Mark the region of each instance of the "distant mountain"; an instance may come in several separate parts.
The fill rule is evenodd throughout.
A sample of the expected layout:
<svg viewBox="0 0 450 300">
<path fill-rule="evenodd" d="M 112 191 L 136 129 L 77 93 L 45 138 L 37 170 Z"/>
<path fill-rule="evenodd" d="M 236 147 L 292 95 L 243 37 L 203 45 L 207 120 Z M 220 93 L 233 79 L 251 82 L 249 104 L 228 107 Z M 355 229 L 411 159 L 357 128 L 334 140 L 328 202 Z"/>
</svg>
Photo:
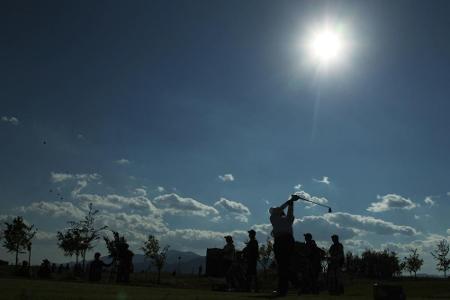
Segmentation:
<svg viewBox="0 0 450 300">
<path fill-rule="evenodd" d="M 205 267 L 206 257 L 197 254 L 192 252 L 186 252 L 175 250 L 168 250 L 166 264 L 163 269 L 164 272 L 172 272 L 176 270 L 178 273 L 185 274 L 189 274 L 193 273 L 197 274 L 199 266 L 202 266 L 202 270 L 204 273 Z M 151 261 L 142 254 L 136 254 L 133 258 L 134 270 L 136 272 L 140 272 L 148 269 Z M 152 265 L 151 268 L 153 270 L 156 268 Z"/>
</svg>

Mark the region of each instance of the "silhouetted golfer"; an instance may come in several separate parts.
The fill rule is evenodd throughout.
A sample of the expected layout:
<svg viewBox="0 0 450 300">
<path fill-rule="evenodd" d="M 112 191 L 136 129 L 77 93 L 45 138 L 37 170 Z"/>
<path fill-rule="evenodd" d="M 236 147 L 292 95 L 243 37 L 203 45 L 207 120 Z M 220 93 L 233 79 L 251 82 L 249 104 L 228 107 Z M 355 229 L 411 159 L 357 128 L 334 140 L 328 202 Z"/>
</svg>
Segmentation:
<svg viewBox="0 0 450 300">
<path fill-rule="evenodd" d="M 288 291 L 289 284 L 289 280 L 295 278 L 290 270 L 290 259 L 294 249 L 294 245 L 293 230 L 292 226 L 294 221 L 294 210 L 293 205 L 296 200 L 300 199 L 300 197 L 292 194 L 289 200 L 279 207 L 272 207 L 269 211 L 271 224 L 272 222 L 273 229 L 272 233 L 274 237 L 274 251 L 275 257 L 278 267 L 278 290 L 275 292 L 276 296 L 286 296 Z M 287 206 L 287 215 L 285 215 L 284 210 Z M 294 284 L 296 284 L 295 279 L 294 280 Z"/>
<path fill-rule="evenodd" d="M 257 268 L 257 263 L 259 256 L 259 247 L 258 242 L 256 239 L 256 233 L 253 229 L 248 232 L 249 236 L 249 240 L 246 246 L 243 250 L 244 255 L 247 263 L 247 270 L 246 274 L 247 284 L 247 289 L 250 293 L 252 286 L 252 282 L 254 282 L 254 288 L 255 292 L 258 292 Z"/>
<path fill-rule="evenodd" d="M 344 252 L 343 245 L 339 241 L 338 235 L 332 235 L 331 238 L 333 242 L 329 250 L 329 256 L 330 254 L 328 265 L 328 277 L 329 293 L 335 295 L 339 295 L 344 293 L 344 289 L 342 277 L 342 268 L 344 264 Z"/>
<path fill-rule="evenodd" d="M 223 249 L 223 269 L 225 273 L 225 276 L 228 290 L 232 290 L 235 288 L 234 279 L 233 281 L 232 267 L 235 260 L 235 254 L 236 256 L 234 243 L 232 238 L 233 237 L 228 235 L 224 237 L 226 242 L 226 244 Z"/>
<path fill-rule="evenodd" d="M 98 251 L 94 256 L 94 260 L 90 263 L 89 276 L 89 281 L 93 282 L 97 282 L 101 281 L 102 274 L 103 270 L 103 267 L 107 267 L 111 266 L 113 262 L 109 264 L 104 263 L 100 258 L 101 255 Z"/>
</svg>

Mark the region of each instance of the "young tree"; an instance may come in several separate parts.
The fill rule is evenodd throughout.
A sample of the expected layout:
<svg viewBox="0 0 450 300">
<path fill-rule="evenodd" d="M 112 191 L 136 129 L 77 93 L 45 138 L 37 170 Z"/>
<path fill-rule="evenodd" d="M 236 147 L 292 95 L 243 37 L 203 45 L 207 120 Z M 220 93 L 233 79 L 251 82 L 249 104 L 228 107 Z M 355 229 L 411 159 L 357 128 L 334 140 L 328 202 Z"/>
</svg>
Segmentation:
<svg viewBox="0 0 450 300">
<path fill-rule="evenodd" d="M 59 247 L 64 250 L 66 256 L 76 256 L 76 265 L 78 265 L 79 256 L 82 256 L 82 269 L 84 272 L 85 264 L 85 260 L 87 251 L 93 248 L 93 242 L 100 239 L 100 233 L 108 227 L 104 226 L 99 228 L 95 228 L 95 217 L 99 211 L 93 209 L 92 202 L 89 206 L 89 210 L 83 220 L 79 221 L 72 221 L 68 222 L 69 228 L 62 232 L 58 231 L 57 236 Z"/>
<path fill-rule="evenodd" d="M 126 251 L 128 245 L 126 240 L 124 236 L 120 236 L 118 232 L 112 230 L 113 236 L 112 240 L 109 237 L 105 236 L 103 238 L 106 244 L 107 249 L 109 253 L 109 258 L 110 256 L 113 260 L 113 267 L 111 270 L 110 277 L 110 281 L 113 277 L 114 270 L 115 271 L 117 271 L 117 263 L 124 255 L 124 251 Z"/>
<path fill-rule="evenodd" d="M 409 249 L 410 253 L 408 257 L 404 257 L 404 259 L 400 267 L 407 271 L 411 274 L 414 273 L 414 277 L 416 278 L 416 274 L 418 270 L 422 267 L 424 261 L 420 258 L 418 252 L 417 254 L 417 249 Z"/>
<path fill-rule="evenodd" d="M 19 253 L 24 253 L 25 250 L 28 250 L 28 246 L 30 245 L 30 252 L 31 250 L 31 244 L 34 237 L 37 231 L 34 227 L 34 225 L 27 225 L 21 216 L 17 216 L 17 217 L 13 219 L 12 223 L 5 222 L 6 227 L 3 232 L 3 245 L 7 250 L 9 252 L 15 252 L 15 265 L 18 266 L 18 257 Z"/>
<path fill-rule="evenodd" d="M 166 261 L 167 256 L 167 252 L 169 248 L 168 244 L 165 247 L 161 248 L 158 241 L 155 236 L 151 235 L 150 234 L 147 241 L 146 241 L 141 249 L 144 251 L 144 255 L 152 260 L 153 265 L 157 268 L 158 272 L 157 282 L 158 284 L 160 283 L 160 279 L 161 271 Z"/>
<path fill-rule="evenodd" d="M 84 247 L 82 242 L 83 240 L 79 228 L 67 228 L 64 232 L 58 231 L 57 234 L 58 245 L 64 252 L 64 256 L 71 256 L 75 255 L 76 259 L 76 266 L 78 266 L 79 257 Z"/>
<path fill-rule="evenodd" d="M 450 250 L 449 244 L 446 239 L 442 239 L 437 245 L 435 250 L 431 252 L 431 254 L 434 258 L 436 260 L 437 270 L 439 271 L 443 271 L 445 279 L 447 276 L 447 272 L 450 268 L 450 260 L 447 256 Z"/>
<path fill-rule="evenodd" d="M 263 268 L 263 272 L 265 278 L 266 276 L 268 267 L 273 259 L 273 242 L 269 239 L 271 238 L 267 238 L 267 240 L 266 245 L 262 244 L 259 249 L 259 262 Z"/>
<path fill-rule="evenodd" d="M 80 231 L 82 239 L 82 244 L 81 253 L 83 260 L 82 267 L 84 271 L 85 265 L 86 255 L 87 251 L 93 248 L 93 243 L 100 239 L 100 233 L 107 228 L 107 226 L 103 226 L 99 228 L 95 228 L 95 217 L 99 211 L 93 209 L 92 203 L 89 204 L 89 210 L 87 214 L 84 219 L 77 223 L 73 224 L 78 227 Z"/>
</svg>

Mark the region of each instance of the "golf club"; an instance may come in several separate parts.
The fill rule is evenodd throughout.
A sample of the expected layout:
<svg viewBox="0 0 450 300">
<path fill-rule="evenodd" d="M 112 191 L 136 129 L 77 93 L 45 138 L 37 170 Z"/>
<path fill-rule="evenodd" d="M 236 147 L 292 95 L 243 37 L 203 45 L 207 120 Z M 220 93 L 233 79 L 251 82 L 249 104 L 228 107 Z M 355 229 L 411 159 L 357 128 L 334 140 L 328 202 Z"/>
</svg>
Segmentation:
<svg viewBox="0 0 450 300">
<path fill-rule="evenodd" d="M 319 203 L 309 200 L 297 194 L 294 194 L 299 197 L 299 200 L 302 200 L 306 202 L 313 203 L 313 204 L 328 208 L 328 213 L 332 213 L 332 208 L 329 206 Z"/>
</svg>

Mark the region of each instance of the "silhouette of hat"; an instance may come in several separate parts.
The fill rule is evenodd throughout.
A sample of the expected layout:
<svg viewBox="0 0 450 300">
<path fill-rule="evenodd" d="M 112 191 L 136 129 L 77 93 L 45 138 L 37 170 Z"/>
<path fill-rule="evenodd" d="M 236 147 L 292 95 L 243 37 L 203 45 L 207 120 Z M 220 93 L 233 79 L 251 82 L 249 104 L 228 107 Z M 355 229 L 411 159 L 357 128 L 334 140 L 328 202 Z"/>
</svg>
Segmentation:
<svg viewBox="0 0 450 300">
<path fill-rule="evenodd" d="M 232 240 L 232 236 L 228 235 L 224 237 L 226 241 L 227 240 L 228 242 L 228 240 Z"/>
<path fill-rule="evenodd" d="M 312 238 L 312 234 L 310 233 L 305 233 L 304 236 L 305 238 L 309 237 L 307 238 Z"/>
<path fill-rule="evenodd" d="M 251 235 L 256 235 L 256 231 L 252 229 L 247 232 Z"/>
<path fill-rule="evenodd" d="M 281 215 L 283 212 L 283 210 L 279 207 L 271 207 L 269 210 L 270 215 Z"/>
<path fill-rule="evenodd" d="M 330 237 L 333 238 L 339 238 L 339 236 L 335 234 L 334 234 Z"/>
</svg>

